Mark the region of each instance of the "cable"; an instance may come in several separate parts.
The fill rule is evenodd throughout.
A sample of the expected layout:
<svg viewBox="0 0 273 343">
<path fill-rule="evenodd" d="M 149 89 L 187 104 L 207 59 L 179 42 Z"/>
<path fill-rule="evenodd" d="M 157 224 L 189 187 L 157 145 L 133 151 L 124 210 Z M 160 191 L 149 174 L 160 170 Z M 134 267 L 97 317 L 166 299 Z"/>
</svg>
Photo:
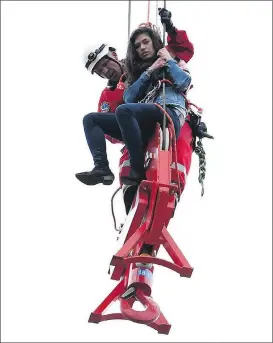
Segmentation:
<svg viewBox="0 0 273 343">
<path fill-rule="evenodd" d="M 128 42 L 130 37 L 130 33 L 131 29 L 130 31 L 131 21 L 131 0 L 129 0 L 128 3 Z"/>
<path fill-rule="evenodd" d="M 114 223 L 114 229 L 119 232 L 122 230 L 117 229 L 116 224 L 116 220 L 115 216 L 114 211 L 113 201 L 115 196 L 122 188 L 121 185 L 113 194 L 111 198 L 111 207 L 112 215 Z"/>
<path fill-rule="evenodd" d="M 158 27 L 158 0 L 156 2 L 156 27 Z"/>
<path fill-rule="evenodd" d="M 166 116 L 164 116 L 163 121 L 163 149 L 165 149 L 166 139 Z M 163 108 L 166 113 L 166 98 L 165 87 L 165 83 L 163 83 L 163 90 L 162 88 L 163 96 Z M 166 28 L 166 24 L 163 24 L 163 37 L 162 42 L 163 40 L 163 45 L 165 48 L 165 38 Z M 163 70 L 163 79 L 165 79 L 165 70 Z M 166 1 L 164 1 L 164 8 L 166 8 Z"/>
<path fill-rule="evenodd" d="M 147 22 L 151 21 L 150 20 L 150 0 L 148 0 L 148 5 L 147 18 Z"/>
</svg>

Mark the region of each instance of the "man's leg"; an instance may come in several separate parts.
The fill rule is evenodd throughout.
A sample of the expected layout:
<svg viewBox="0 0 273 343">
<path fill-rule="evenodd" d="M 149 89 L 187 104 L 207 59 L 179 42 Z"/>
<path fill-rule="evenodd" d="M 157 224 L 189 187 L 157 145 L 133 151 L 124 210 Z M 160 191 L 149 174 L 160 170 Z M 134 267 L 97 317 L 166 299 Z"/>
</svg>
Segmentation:
<svg viewBox="0 0 273 343">
<path fill-rule="evenodd" d="M 115 114 L 111 113 L 106 114 L 98 113 L 92 113 L 85 116 L 83 120 L 83 124 L 87 142 L 91 153 L 93 157 L 95 167 L 92 171 L 88 172 L 78 173 L 76 175 L 77 179 L 87 185 L 93 185 L 101 183 L 108 185 L 112 184 L 114 180 L 114 176 L 109 167 L 109 163 L 107 158 L 106 147 L 105 134 L 117 139 L 122 140 L 120 129 L 118 124 L 116 120 Z"/>
</svg>

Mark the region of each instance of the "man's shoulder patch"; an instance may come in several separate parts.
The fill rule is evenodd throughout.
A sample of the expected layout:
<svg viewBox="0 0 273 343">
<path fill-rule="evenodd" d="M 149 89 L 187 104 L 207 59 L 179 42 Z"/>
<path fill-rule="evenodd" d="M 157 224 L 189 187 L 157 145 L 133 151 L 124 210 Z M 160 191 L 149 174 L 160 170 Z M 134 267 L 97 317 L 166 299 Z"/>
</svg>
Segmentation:
<svg viewBox="0 0 273 343">
<path fill-rule="evenodd" d="M 124 90 L 125 88 L 125 86 L 124 81 L 123 83 L 122 81 L 117 84 L 117 89 Z"/>
<path fill-rule="evenodd" d="M 109 112 L 110 110 L 110 104 L 108 102 L 104 101 L 103 103 L 102 101 L 100 108 L 102 113 L 103 112 Z"/>
</svg>

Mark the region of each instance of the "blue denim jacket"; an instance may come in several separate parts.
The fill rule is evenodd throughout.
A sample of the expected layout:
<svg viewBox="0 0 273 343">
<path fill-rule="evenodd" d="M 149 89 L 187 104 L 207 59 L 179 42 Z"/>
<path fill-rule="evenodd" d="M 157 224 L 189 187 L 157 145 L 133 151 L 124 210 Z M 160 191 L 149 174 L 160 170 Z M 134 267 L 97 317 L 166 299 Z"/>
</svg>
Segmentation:
<svg viewBox="0 0 273 343">
<path fill-rule="evenodd" d="M 172 59 L 167 61 L 166 66 L 166 75 L 168 79 L 173 82 L 172 86 L 165 86 L 166 105 L 169 105 L 185 109 L 185 99 L 181 93 L 187 89 L 190 84 L 191 80 L 191 76 L 178 66 L 177 62 Z M 148 87 L 150 83 L 150 77 L 147 72 L 143 72 L 139 78 L 129 87 L 125 90 L 124 95 L 124 99 L 125 103 L 135 103 L 143 99 L 146 94 Z M 158 95 L 153 101 L 154 102 L 163 105 L 162 92 L 162 87 Z"/>
</svg>

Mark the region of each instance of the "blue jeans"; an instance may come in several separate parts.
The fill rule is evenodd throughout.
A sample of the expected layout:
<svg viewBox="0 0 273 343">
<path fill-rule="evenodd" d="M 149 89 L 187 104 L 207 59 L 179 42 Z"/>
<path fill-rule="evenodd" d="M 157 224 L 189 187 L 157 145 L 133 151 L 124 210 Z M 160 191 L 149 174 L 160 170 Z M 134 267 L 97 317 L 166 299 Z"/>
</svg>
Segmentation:
<svg viewBox="0 0 273 343">
<path fill-rule="evenodd" d="M 112 113 L 91 113 L 86 115 L 83 120 L 84 129 L 87 142 L 95 164 L 101 166 L 108 165 L 108 161 L 106 151 L 106 147 L 105 134 L 124 142 L 129 152 L 131 164 L 132 168 L 138 171 L 142 171 L 144 167 L 144 152 L 149 140 L 152 136 L 157 122 L 163 125 L 163 113 L 157 106 L 150 104 L 129 103 L 121 105 L 116 109 L 116 114 Z M 180 127 L 179 119 L 173 109 L 167 108 L 167 111 L 171 118 L 175 127 L 176 137 L 179 137 Z"/>
<path fill-rule="evenodd" d="M 151 104 L 135 103 L 127 103 L 119 106 L 116 110 L 116 115 L 123 139 L 126 145 L 130 155 L 131 167 L 137 171 L 142 172 L 144 168 L 144 152 L 148 142 L 154 132 L 157 121 L 162 127 L 163 123 L 164 113 L 155 105 Z M 180 124 L 179 119 L 175 112 L 171 108 L 166 108 L 169 115 L 173 122 L 177 139 L 180 131 Z M 143 132 L 145 134 L 143 140 Z"/>
</svg>

